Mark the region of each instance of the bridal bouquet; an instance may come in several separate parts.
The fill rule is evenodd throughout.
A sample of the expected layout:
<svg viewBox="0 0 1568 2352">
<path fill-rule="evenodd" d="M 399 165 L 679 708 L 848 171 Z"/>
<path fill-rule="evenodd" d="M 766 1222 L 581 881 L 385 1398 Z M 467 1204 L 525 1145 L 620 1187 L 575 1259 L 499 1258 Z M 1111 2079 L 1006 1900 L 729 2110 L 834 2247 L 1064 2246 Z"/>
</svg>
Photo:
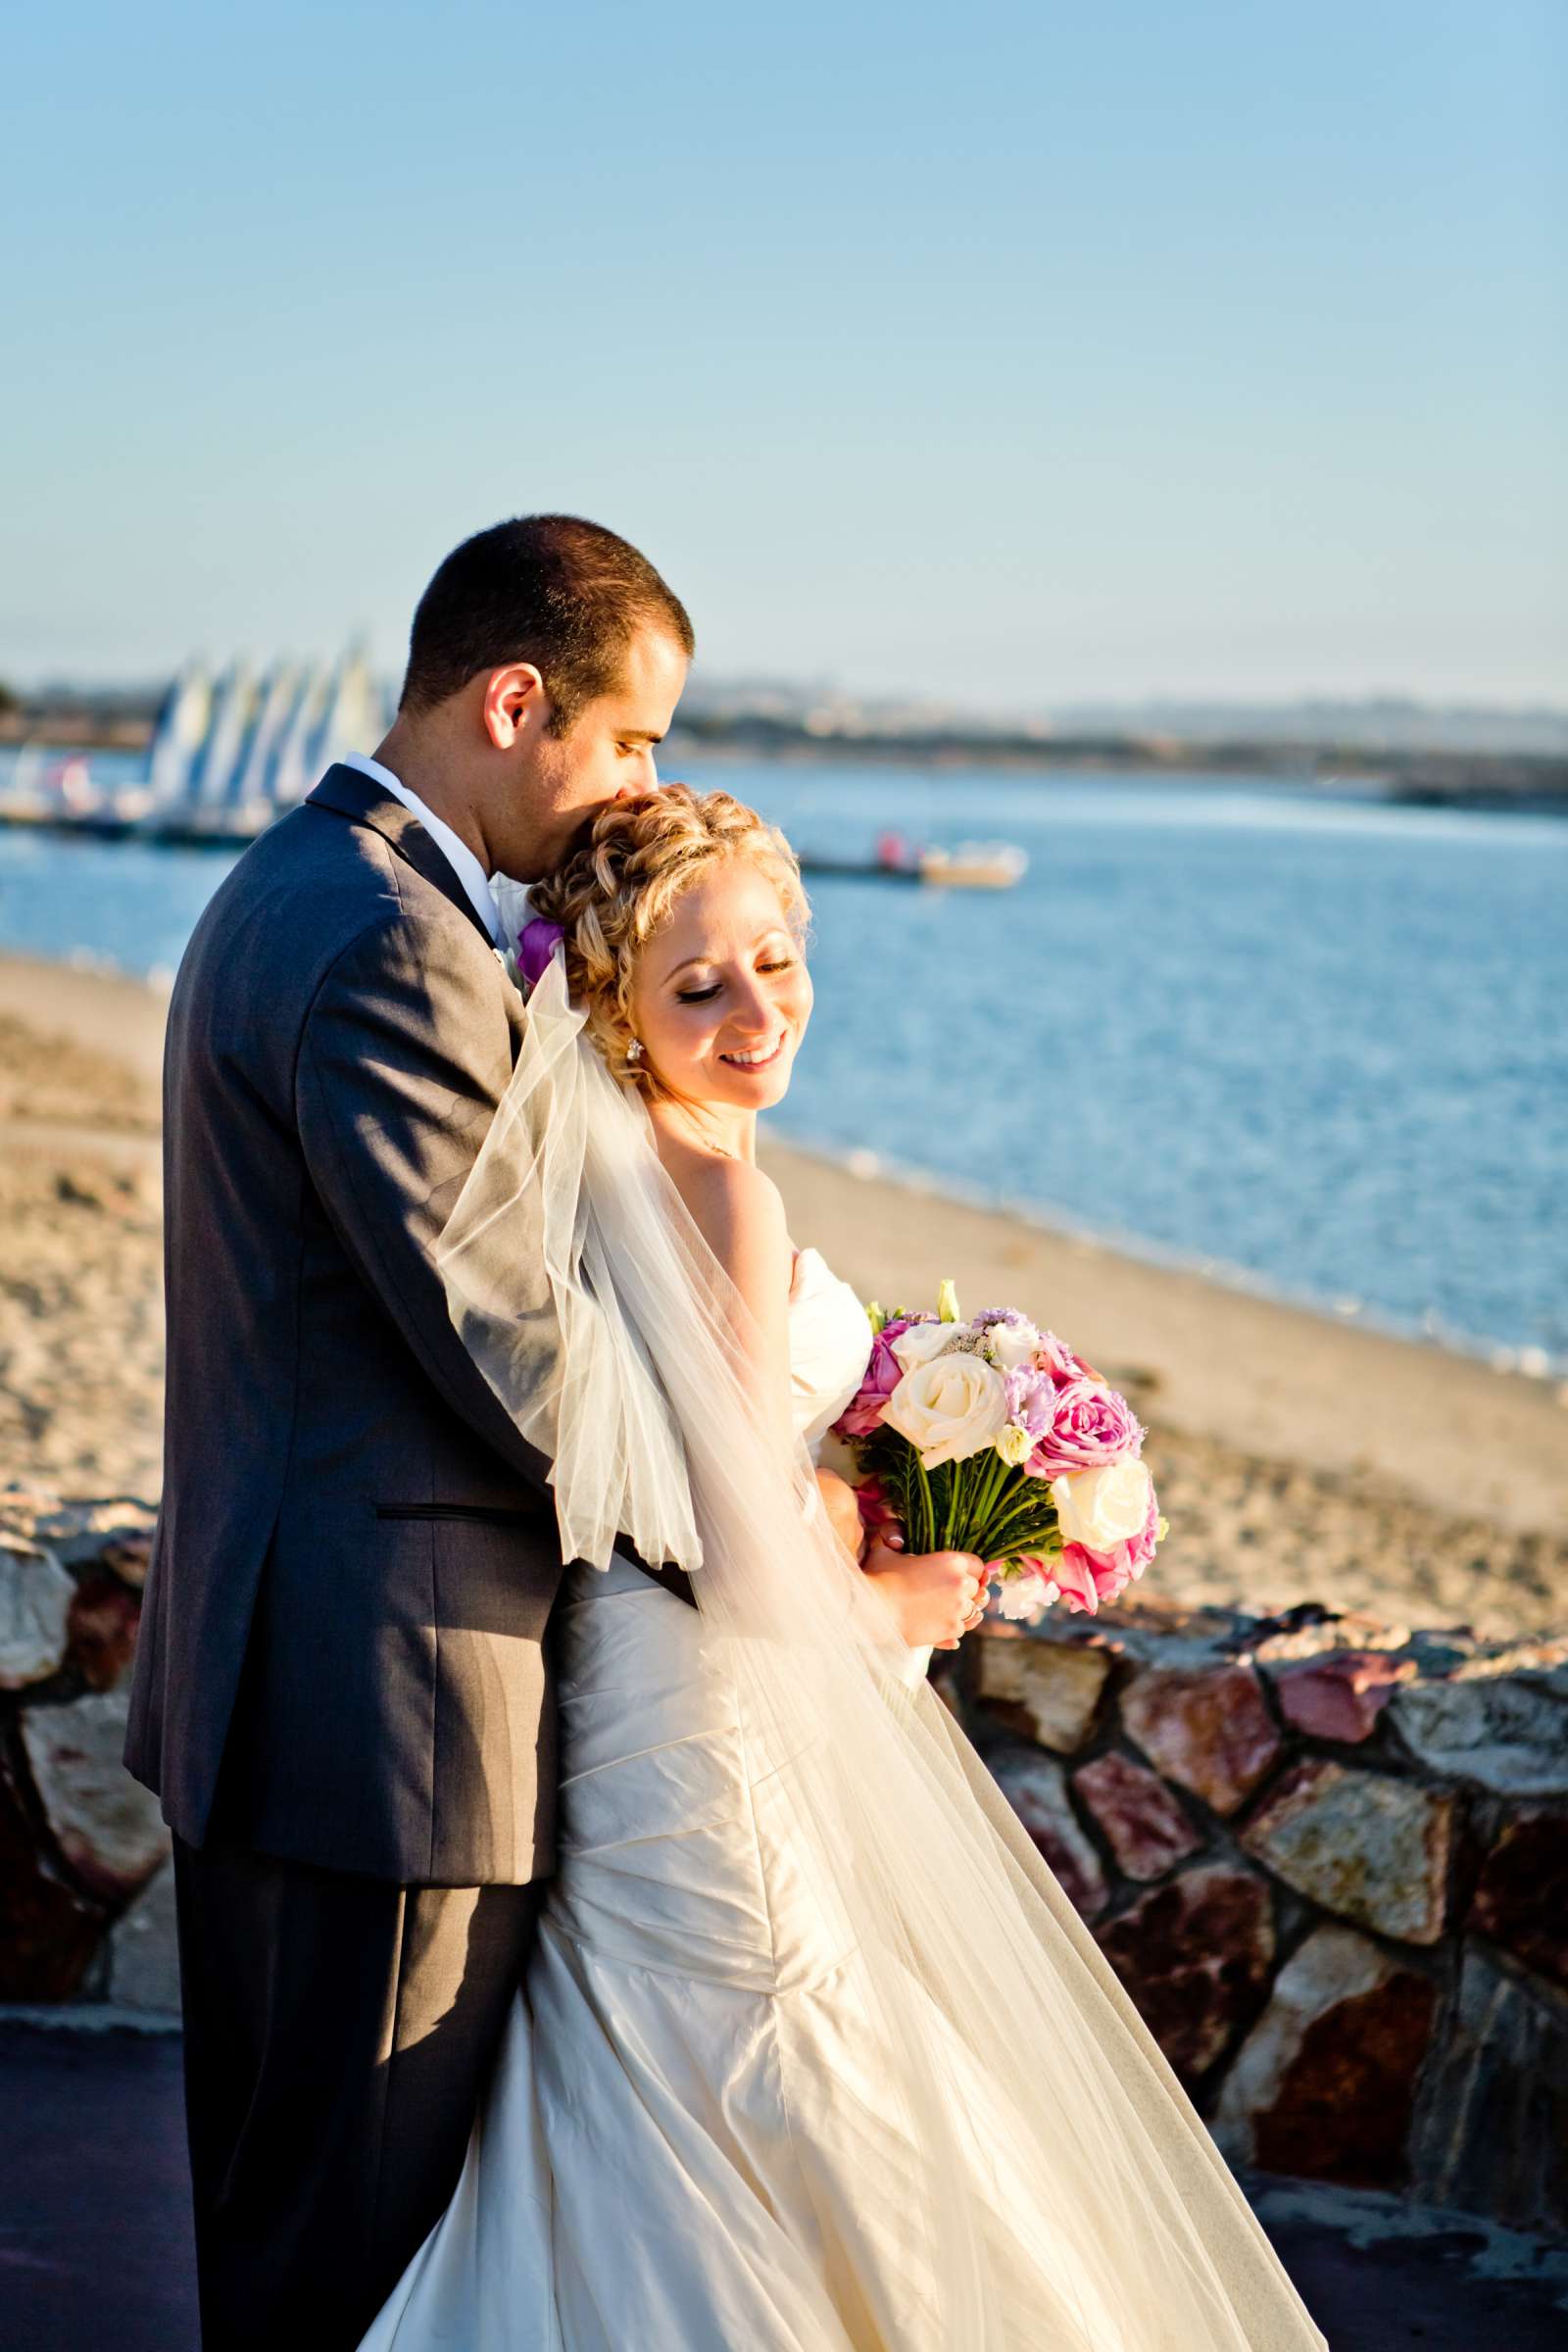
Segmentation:
<svg viewBox="0 0 1568 2352">
<path fill-rule="evenodd" d="M 886 1315 L 869 1305 L 874 1344 L 860 1389 L 834 1426 L 864 1474 L 858 1493 L 866 1523 L 898 1519 L 912 1549 L 960 1548 L 988 1561 L 1004 1580 L 998 1606 L 1005 1617 L 1030 1618 L 1057 1599 L 1092 1614 L 1140 1575 L 1167 1531 L 1141 1452 L 1144 1433 L 1123 1397 L 1057 1338 L 1011 1308 L 989 1309 L 961 1321 L 952 1283 L 943 1283 L 937 1309 Z"/>
</svg>

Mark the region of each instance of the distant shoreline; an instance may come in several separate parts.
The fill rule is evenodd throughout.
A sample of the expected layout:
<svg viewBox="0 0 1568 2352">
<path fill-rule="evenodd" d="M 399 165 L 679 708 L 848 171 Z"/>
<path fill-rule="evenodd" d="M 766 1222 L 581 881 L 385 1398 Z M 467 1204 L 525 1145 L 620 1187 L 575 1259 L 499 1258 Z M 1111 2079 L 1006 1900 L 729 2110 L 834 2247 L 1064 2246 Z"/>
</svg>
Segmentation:
<svg viewBox="0 0 1568 2352">
<path fill-rule="evenodd" d="M 672 758 L 684 751 L 727 754 L 799 764 L 848 761 L 931 767 L 980 767 L 1024 775 L 1060 771 L 1168 777 L 1268 778 L 1331 794 L 1346 785 L 1362 787 L 1382 805 L 1568 813 L 1568 757 L 1553 754 L 1410 750 L 1258 739 L 1202 740 L 1140 734 L 1083 735 L 953 731 L 818 731 L 798 722 L 756 717 L 720 719 L 681 714 L 669 738 Z"/>
<path fill-rule="evenodd" d="M 1315 742 L 1263 737 L 1194 739 L 1153 732 L 1060 733 L 955 728 L 899 729 L 825 725 L 761 713 L 680 713 L 667 741 L 666 761 L 712 754 L 797 765 L 829 763 L 984 769 L 1022 777 L 1063 772 L 1180 777 L 1269 778 L 1331 795 L 1346 787 L 1382 805 L 1544 813 L 1568 812 L 1568 756 L 1552 753 L 1390 748 L 1348 741 Z M 154 720 L 148 715 L 61 709 L 0 710 L 0 748 L 134 755 L 148 749 Z"/>
</svg>

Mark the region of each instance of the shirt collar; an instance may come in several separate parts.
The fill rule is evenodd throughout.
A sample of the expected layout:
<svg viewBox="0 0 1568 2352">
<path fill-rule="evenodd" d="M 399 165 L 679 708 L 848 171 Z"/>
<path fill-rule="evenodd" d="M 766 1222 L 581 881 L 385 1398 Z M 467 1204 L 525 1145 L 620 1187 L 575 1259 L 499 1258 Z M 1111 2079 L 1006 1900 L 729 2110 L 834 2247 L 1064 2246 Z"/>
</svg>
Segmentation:
<svg viewBox="0 0 1568 2352">
<path fill-rule="evenodd" d="M 478 858 L 450 825 L 432 811 L 414 791 L 383 764 L 367 755 L 349 752 L 340 762 L 370 778 L 414 813 L 444 855 L 495 945 L 502 944 L 502 925 L 491 884 Z"/>
</svg>

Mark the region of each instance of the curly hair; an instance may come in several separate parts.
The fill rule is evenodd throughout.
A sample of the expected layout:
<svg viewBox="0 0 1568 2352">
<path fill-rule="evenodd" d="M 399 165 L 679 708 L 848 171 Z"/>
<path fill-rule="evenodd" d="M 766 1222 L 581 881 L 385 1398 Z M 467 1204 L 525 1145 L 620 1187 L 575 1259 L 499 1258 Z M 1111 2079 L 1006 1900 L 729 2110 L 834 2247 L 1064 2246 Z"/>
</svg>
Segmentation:
<svg viewBox="0 0 1568 2352">
<path fill-rule="evenodd" d="M 658 1084 L 644 1060 L 627 1058 L 635 1035 L 630 1010 L 636 964 L 642 949 L 667 919 L 679 896 L 709 867 L 738 858 L 757 863 L 775 882 L 791 929 L 804 941 L 808 910 L 796 857 L 779 829 L 722 789 L 700 794 L 685 785 L 671 784 L 602 807 L 558 870 L 529 889 L 533 913 L 563 926 L 568 990 L 585 1007 L 590 1035 L 615 1077 L 653 1092 Z"/>
</svg>

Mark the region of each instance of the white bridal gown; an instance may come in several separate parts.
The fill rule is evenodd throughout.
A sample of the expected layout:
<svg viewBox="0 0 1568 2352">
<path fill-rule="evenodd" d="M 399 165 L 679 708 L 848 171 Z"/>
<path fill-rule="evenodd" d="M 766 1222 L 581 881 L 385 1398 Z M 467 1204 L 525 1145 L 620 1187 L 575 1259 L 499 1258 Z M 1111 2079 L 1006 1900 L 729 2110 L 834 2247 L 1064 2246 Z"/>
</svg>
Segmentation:
<svg viewBox="0 0 1568 2352">
<path fill-rule="evenodd" d="M 922 2216 L 900 2197 L 895 2126 L 885 2117 L 857 1963 L 785 1834 L 776 1776 L 752 1766 L 745 1717 L 713 1625 L 629 1565 L 613 1560 L 608 1572 L 577 1566 L 564 1598 L 559 1689 L 563 1739 L 559 1859 L 529 1967 L 454 2198 L 367 2335 L 362 2352 L 1205 2352 L 1171 2338 L 1155 2319 L 1132 2337 L 1103 2301 L 1094 2260 L 1056 2215 L 1052 2181 L 1020 2177 L 1015 2099 L 1051 2093 L 971 2074 L 958 2136 L 995 2234 L 986 2251 L 999 2318 L 982 2347 L 931 2341 L 930 2298 L 921 2296 Z M 790 1321 L 797 1425 L 814 1441 L 856 1391 L 867 1354 L 867 1323 L 855 1294 L 809 1250 L 799 1256 Z"/>
</svg>

